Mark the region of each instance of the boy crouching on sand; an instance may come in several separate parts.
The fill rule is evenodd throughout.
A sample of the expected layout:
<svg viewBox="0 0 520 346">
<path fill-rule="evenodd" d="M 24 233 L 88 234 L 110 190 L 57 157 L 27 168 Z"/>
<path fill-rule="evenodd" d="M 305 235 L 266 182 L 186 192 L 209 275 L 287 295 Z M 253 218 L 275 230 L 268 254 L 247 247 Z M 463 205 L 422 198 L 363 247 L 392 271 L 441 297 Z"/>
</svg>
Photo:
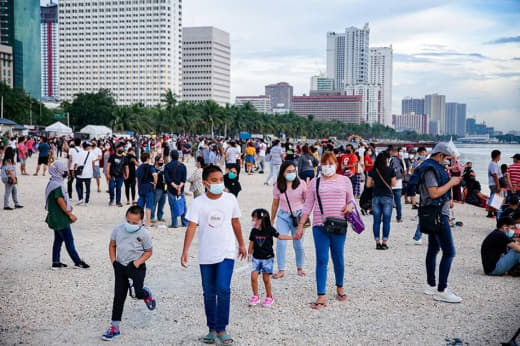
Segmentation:
<svg viewBox="0 0 520 346">
<path fill-rule="evenodd" d="M 114 268 L 115 278 L 115 288 L 112 315 L 112 323 L 106 332 L 102 337 L 103 340 L 109 341 L 120 335 L 119 327 L 127 292 L 135 299 L 143 299 L 148 309 L 153 310 L 156 306 L 156 302 L 152 295 L 151 290 L 147 287 L 143 286 L 146 272 L 146 267 L 145 263 L 152 255 L 152 240 L 149 231 L 143 227 L 144 209 L 138 206 L 132 206 L 127 210 L 125 223 L 115 227 L 112 232 L 109 247 L 109 256 Z"/>
</svg>

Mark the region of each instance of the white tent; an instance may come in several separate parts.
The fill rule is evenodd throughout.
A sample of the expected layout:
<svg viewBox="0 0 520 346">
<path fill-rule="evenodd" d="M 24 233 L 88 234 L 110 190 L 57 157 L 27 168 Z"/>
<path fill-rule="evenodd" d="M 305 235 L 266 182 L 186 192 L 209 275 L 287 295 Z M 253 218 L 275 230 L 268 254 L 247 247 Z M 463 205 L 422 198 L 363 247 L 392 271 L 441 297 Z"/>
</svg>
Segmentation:
<svg viewBox="0 0 520 346">
<path fill-rule="evenodd" d="M 71 128 L 58 121 L 51 125 L 45 128 L 45 132 L 55 133 L 57 137 L 58 136 L 64 136 L 73 135 L 73 132 Z"/>
<path fill-rule="evenodd" d="M 113 135 L 112 134 L 112 130 L 109 128 L 105 126 L 93 125 L 88 125 L 86 126 L 80 130 L 81 133 L 90 135 L 89 136 L 89 138 L 99 138 L 109 136 Z"/>
</svg>

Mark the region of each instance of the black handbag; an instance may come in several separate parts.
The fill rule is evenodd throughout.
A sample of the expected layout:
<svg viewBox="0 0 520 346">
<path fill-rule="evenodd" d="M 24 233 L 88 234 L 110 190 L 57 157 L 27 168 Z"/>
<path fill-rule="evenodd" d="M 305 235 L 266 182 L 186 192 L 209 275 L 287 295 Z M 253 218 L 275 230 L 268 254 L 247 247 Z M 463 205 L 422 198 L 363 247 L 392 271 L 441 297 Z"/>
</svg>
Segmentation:
<svg viewBox="0 0 520 346">
<path fill-rule="evenodd" d="M 428 205 L 430 206 L 420 206 L 418 210 L 419 224 L 420 229 L 421 233 L 428 234 L 435 234 L 439 233 L 442 227 L 442 206 Z"/>
<path fill-rule="evenodd" d="M 89 156 L 90 152 L 91 151 L 87 152 L 87 155 L 84 161 L 83 165 L 77 167 L 75 171 L 75 175 L 77 176 L 81 176 L 83 172 L 84 168 L 85 165 Z"/>
<path fill-rule="evenodd" d="M 326 217 L 324 221 L 324 232 L 329 233 L 340 235 L 345 235 L 347 231 L 348 223 L 345 218 L 331 217 Z M 319 193 L 319 186 L 321 178 L 317 178 L 316 183 L 316 195 L 322 218 L 324 217 L 323 209 L 321 199 Z"/>
<path fill-rule="evenodd" d="M 291 217 L 293 227 L 297 227 L 300 221 L 301 217 L 302 216 L 298 216 L 294 215 L 292 209 L 286 192 L 284 192 L 284 194 L 286 198 L 287 203 L 290 211 L 290 219 Z"/>
</svg>

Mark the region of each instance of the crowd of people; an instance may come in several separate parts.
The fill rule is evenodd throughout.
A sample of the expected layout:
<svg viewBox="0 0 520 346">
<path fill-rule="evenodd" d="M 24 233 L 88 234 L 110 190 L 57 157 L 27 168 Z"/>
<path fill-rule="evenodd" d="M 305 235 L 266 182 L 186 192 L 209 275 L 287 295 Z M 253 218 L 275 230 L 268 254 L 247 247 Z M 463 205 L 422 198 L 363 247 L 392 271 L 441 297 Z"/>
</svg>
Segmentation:
<svg viewBox="0 0 520 346">
<path fill-rule="evenodd" d="M 372 214 L 375 250 L 388 250 L 394 209 L 397 225 L 403 221 L 403 203 L 418 211 L 417 229 L 410 244 L 422 245 L 422 234 L 428 234 L 428 244 L 425 265 L 426 279 L 424 293 L 441 302 L 458 303 L 462 301 L 447 285 L 455 250 L 452 234 L 453 222 L 450 211 L 456 203 L 469 203 L 487 209 L 489 217 L 497 217 L 497 227 L 483 240 L 481 253 L 484 272 L 491 275 L 519 272 L 520 246 L 516 239 L 520 236 L 520 153 L 513 156 L 513 164 L 499 167 L 501 156 L 499 150 L 492 151 L 488 174 L 491 196 L 483 195 L 471 163 L 462 164 L 454 143 L 438 143 L 430 152 L 425 148 L 403 148 L 392 146 L 378 151 L 375 144 L 339 145 L 330 140 L 307 143 L 275 140 L 267 143 L 262 139 L 238 140 L 165 136 L 104 138 L 85 140 L 79 138 L 19 137 L 4 138 L 0 147 L 2 181 L 5 185 L 4 210 L 14 210 L 9 205 L 9 198 L 13 199 L 15 208 L 23 208 L 17 198 L 18 172 L 27 176 L 26 163 L 33 155 L 37 156 L 36 175 L 49 173 L 50 179 L 45 191 L 46 223 L 54 232 L 51 270 L 59 270 L 68 266 L 59 259 L 63 241 L 76 268 L 90 269 L 75 248 L 71 226 L 78 219 L 73 213 L 73 200 L 76 207 L 88 207 L 91 199 L 91 183 L 94 178 L 97 193 L 101 193 L 105 180 L 108 206 L 123 207 L 123 185 L 127 204 L 126 222 L 113 228 L 109 243 L 109 256 L 114 268 L 115 284 L 111 325 L 103 336 L 104 341 L 120 336 L 119 328 L 127 292 L 135 299 L 142 299 L 150 310 L 155 309 L 157 302 L 150 288 L 144 286 L 146 262 L 152 255 L 151 229 L 166 219 L 164 209 L 167 200 L 170 210 L 169 228 L 187 227 L 180 265 L 188 266 L 189 250 L 195 234 L 199 237 L 198 254 L 208 331 L 201 341 L 233 345 L 234 339 L 225 331 L 229 322 L 231 278 L 238 248 L 238 258 L 251 261 L 251 297 L 248 305 L 272 306 L 275 301 L 270 279 L 283 279 L 288 268 L 286 261 L 287 244 L 291 240 L 295 255 L 295 268 L 298 276 L 305 276 L 305 250 L 302 242 L 307 229 L 311 226 L 316 260 L 316 299 L 310 306 L 317 311 L 326 308 L 327 269 L 330 255 L 333 265 L 337 301 L 347 301 L 344 285 L 345 256 L 348 222 L 360 210 L 363 215 Z M 259 207 L 251 212 L 252 223 L 247 244 L 242 235 L 241 212 L 237 198 L 243 189 L 240 174 L 266 174 L 265 185 L 272 189 L 271 210 Z M 490 197 L 504 199 L 499 209 L 488 205 Z M 257 281 L 261 275 L 266 294 L 262 303 Z M 442 249 L 442 257 L 436 276 L 436 257 Z M 195 197 L 189 207 L 186 202 L 187 193 Z"/>
</svg>

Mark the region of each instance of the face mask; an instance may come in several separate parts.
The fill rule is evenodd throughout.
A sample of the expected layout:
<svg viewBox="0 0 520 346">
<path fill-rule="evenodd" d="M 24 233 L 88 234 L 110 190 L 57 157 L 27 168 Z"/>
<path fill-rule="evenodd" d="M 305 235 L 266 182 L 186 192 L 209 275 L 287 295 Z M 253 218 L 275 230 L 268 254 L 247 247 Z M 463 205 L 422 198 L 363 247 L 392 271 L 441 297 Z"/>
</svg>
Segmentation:
<svg viewBox="0 0 520 346">
<path fill-rule="evenodd" d="M 142 226 L 140 225 L 134 225 L 130 224 L 127 222 L 125 222 L 124 226 L 126 231 L 130 233 L 133 233 L 139 230 Z"/>
<path fill-rule="evenodd" d="M 118 150 L 117 153 L 119 154 L 123 154 L 124 150 Z"/>
<path fill-rule="evenodd" d="M 235 173 L 231 172 L 230 173 L 229 171 L 228 176 L 230 179 L 235 179 L 237 176 Z"/>
<path fill-rule="evenodd" d="M 222 194 L 225 188 L 224 183 L 220 183 L 222 184 L 210 184 L 210 190 L 209 188 L 210 193 L 215 194 L 213 195 L 218 195 Z"/>
<path fill-rule="evenodd" d="M 329 177 L 334 175 L 336 171 L 336 165 L 334 164 L 330 164 L 332 165 L 323 165 L 322 168 L 322 174 L 325 176 Z"/>
<path fill-rule="evenodd" d="M 291 182 L 295 180 L 296 178 L 296 173 L 287 173 L 285 176 L 285 178 L 286 180 Z"/>
<path fill-rule="evenodd" d="M 64 172 L 62 176 L 63 178 L 67 178 L 68 174 L 68 172 Z"/>
<path fill-rule="evenodd" d="M 446 160 L 444 160 L 443 163 L 443 165 L 449 166 L 450 165 L 450 161 Z"/>
<path fill-rule="evenodd" d="M 165 164 L 163 162 L 159 162 L 158 165 L 160 167 L 161 167 Z"/>
<path fill-rule="evenodd" d="M 512 238 L 514 236 L 515 232 L 515 231 L 510 229 L 506 234 L 508 238 Z"/>
</svg>

